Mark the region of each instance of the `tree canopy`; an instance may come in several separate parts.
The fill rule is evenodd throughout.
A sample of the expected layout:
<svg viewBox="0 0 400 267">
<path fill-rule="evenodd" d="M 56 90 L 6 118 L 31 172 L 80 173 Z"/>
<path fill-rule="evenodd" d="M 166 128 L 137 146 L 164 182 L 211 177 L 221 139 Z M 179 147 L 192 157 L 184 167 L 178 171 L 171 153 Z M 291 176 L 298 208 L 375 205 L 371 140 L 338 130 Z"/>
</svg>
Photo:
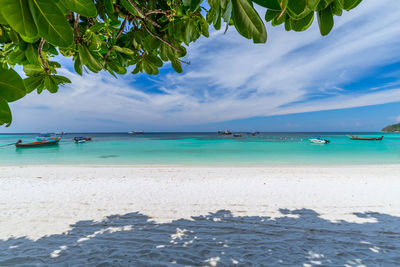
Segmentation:
<svg viewBox="0 0 400 267">
<path fill-rule="evenodd" d="M 170 62 L 176 72 L 182 72 L 182 64 L 187 63 L 182 59 L 186 54 L 186 48 L 202 36 L 208 37 L 210 24 L 216 29 L 234 27 L 240 35 L 257 43 L 265 43 L 267 39 L 266 23 L 276 26 L 283 24 L 287 31 L 303 31 L 309 28 L 316 15 L 321 35 L 328 35 L 334 24 L 334 16 L 340 16 L 344 10 L 349 11 L 363 0 L 186 0 L 0 0 L 0 125 L 9 126 L 13 118 L 8 103 L 15 101 L 36 90 L 40 94 L 44 89 L 55 94 L 61 85 L 72 82 L 67 78 L 56 74 L 61 65 L 53 59 L 57 56 L 71 57 L 74 62 L 75 72 L 82 76 L 83 71 L 98 72 L 104 70 L 115 76 L 127 73 L 128 66 L 133 66 L 132 74 L 143 72 L 149 75 L 156 75 L 165 62 Z M 23 79 L 13 68 L 17 65 L 22 65 L 26 78 Z"/>
</svg>

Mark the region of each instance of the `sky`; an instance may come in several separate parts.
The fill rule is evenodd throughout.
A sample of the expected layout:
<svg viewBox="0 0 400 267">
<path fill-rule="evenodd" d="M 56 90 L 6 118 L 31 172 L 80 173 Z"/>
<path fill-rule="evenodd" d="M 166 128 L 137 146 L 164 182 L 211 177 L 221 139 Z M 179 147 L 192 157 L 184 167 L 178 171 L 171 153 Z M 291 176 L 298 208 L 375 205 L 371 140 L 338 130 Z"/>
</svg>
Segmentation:
<svg viewBox="0 0 400 267">
<path fill-rule="evenodd" d="M 267 23 L 268 40 L 266 44 L 255 44 L 239 35 L 232 27 L 226 32 L 212 30 L 209 38 L 201 38 L 190 46 L 185 60 L 190 62 L 181 74 L 175 73 L 169 64 L 165 64 L 157 76 L 127 74 L 116 79 L 105 72 L 96 74 L 88 73 L 81 76 L 74 74 L 71 61 L 65 58 L 56 58 L 64 66 L 58 73 L 70 78 L 73 84 L 62 87 L 57 94 L 43 93 L 39 95 L 34 92 L 12 104 L 13 122 L 9 128 L 1 127 L 0 132 L 47 132 L 55 131 L 78 132 L 121 132 L 134 130 L 155 131 L 215 131 L 225 129 L 236 131 L 277 131 L 284 132 L 297 131 L 378 131 L 389 124 L 400 122 L 400 0 L 365 0 L 355 9 L 335 18 L 335 27 L 328 36 L 321 37 L 316 20 L 306 32 L 286 32 L 282 26 L 274 27 Z M 260 8 L 261 15 L 266 12 Z"/>
</svg>

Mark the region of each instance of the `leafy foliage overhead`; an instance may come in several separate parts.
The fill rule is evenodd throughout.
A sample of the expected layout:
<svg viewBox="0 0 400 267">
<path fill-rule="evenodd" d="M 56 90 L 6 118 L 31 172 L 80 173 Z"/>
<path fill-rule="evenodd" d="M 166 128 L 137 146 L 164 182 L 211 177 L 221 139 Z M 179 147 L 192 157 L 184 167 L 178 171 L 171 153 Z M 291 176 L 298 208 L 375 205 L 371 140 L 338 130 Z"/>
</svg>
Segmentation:
<svg viewBox="0 0 400 267">
<path fill-rule="evenodd" d="M 150 75 L 156 75 L 165 62 L 170 62 L 175 71 L 182 72 L 182 59 L 186 54 L 186 47 L 202 36 L 209 37 L 209 24 L 218 31 L 224 23 L 226 31 L 231 25 L 245 38 L 252 39 L 254 43 L 266 43 L 267 37 L 266 22 L 274 26 L 283 24 L 286 30 L 303 31 L 310 27 L 316 14 L 321 34 L 325 35 L 330 32 L 334 24 L 333 16 L 340 16 L 344 9 L 348 11 L 358 5 L 363 0 L 183 0 L 0 0 L 0 125 L 10 125 L 12 117 L 8 103 L 19 99 L 35 90 L 40 94 L 44 89 L 56 94 L 60 85 L 71 82 L 68 78 L 56 74 L 61 65 L 51 59 L 58 55 L 72 58 L 76 72 L 81 75 L 85 71 L 98 72 L 104 70 L 114 75 L 127 73 L 129 66 L 134 66 L 132 74 L 144 72 Z M 27 78 L 23 79 L 13 69 L 15 65 L 21 65 Z M 266 13 L 261 17 L 260 12 Z"/>
</svg>

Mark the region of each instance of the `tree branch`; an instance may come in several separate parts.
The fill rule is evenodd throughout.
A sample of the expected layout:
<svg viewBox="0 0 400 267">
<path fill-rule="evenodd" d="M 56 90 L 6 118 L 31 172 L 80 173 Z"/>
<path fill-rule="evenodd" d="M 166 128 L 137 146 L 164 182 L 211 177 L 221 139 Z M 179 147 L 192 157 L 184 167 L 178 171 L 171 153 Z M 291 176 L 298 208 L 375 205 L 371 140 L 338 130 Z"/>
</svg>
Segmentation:
<svg viewBox="0 0 400 267">
<path fill-rule="evenodd" d="M 121 35 L 123 32 L 126 25 L 127 19 L 128 18 L 125 18 L 121 25 L 121 27 L 116 37 L 117 40 Z"/>
<path fill-rule="evenodd" d="M 74 23 L 74 31 L 77 36 L 75 39 L 77 41 L 79 41 L 81 38 L 80 31 L 78 27 L 79 22 L 80 18 L 80 14 L 77 13 L 76 16 Z"/>
<path fill-rule="evenodd" d="M 168 17 L 170 16 L 169 11 L 165 10 L 158 9 L 156 10 L 151 10 L 147 12 L 146 13 L 145 15 L 147 16 L 153 14 L 163 14 L 167 16 Z"/>
<path fill-rule="evenodd" d="M 170 47 L 179 52 L 180 50 L 180 49 L 176 47 L 167 41 L 162 38 L 151 31 L 151 29 L 150 29 L 142 18 L 138 18 L 142 21 L 142 24 L 149 34 L 155 38 L 159 40 Z"/>
<path fill-rule="evenodd" d="M 145 13 L 131 0 L 128 0 L 129 2 L 138 13 L 146 20 L 156 27 L 161 28 L 161 26 L 156 22 L 147 17 Z M 134 15 L 133 13 L 132 15 Z"/>
<path fill-rule="evenodd" d="M 44 69 L 47 73 L 50 71 L 49 67 L 48 67 L 46 62 L 43 56 L 42 51 L 45 41 L 42 37 L 38 48 L 38 53 L 41 60 L 42 65 Z"/>
<path fill-rule="evenodd" d="M 187 61 L 182 60 L 178 58 L 177 59 L 178 61 L 185 64 L 190 65 L 191 63 Z"/>
<path fill-rule="evenodd" d="M 278 17 L 277 16 L 277 20 L 278 20 L 282 17 L 285 12 L 286 8 L 286 5 L 283 9 L 283 2 L 282 2 L 279 4 L 282 10 Z"/>
<path fill-rule="evenodd" d="M 120 37 L 123 32 L 126 25 L 127 19 L 128 18 L 125 18 L 121 25 L 121 26 L 117 34 L 116 39 L 116 40 Z M 106 64 L 107 59 L 113 48 L 111 47 L 113 46 L 110 46 L 107 52 L 104 57 L 103 64 Z"/>
</svg>

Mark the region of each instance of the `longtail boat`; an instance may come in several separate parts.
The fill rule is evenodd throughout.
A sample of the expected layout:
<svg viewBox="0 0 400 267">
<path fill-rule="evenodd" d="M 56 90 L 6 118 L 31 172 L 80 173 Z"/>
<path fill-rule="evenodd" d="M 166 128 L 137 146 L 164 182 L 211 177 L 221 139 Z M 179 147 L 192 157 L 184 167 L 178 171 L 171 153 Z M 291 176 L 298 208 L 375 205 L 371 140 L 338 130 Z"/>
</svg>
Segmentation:
<svg viewBox="0 0 400 267">
<path fill-rule="evenodd" d="M 22 140 L 18 140 L 16 144 L 15 142 L 15 146 L 18 148 L 33 147 L 48 146 L 53 145 L 57 145 L 62 138 L 63 132 L 60 137 L 56 137 L 43 140 L 34 142 L 26 143 L 22 143 Z"/>
<path fill-rule="evenodd" d="M 384 136 L 378 137 L 363 137 L 350 135 L 350 137 L 348 134 L 348 138 L 352 140 L 364 140 L 377 141 L 382 140 Z"/>
</svg>

